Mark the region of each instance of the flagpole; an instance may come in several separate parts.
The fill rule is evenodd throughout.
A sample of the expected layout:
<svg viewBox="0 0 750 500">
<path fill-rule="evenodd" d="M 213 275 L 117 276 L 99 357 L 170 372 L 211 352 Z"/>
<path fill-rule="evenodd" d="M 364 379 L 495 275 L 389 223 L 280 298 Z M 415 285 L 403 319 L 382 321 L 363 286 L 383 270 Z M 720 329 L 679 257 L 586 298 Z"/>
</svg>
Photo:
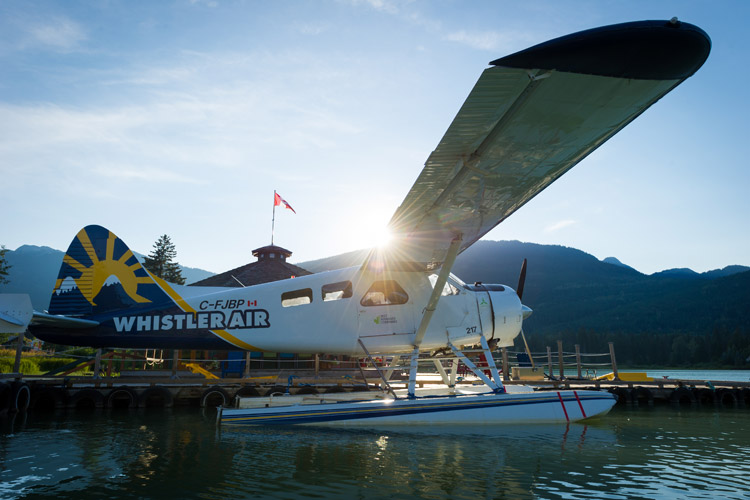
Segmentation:
<svg viewBox="0 0 750 500">
<path fill-rule="evenodd" d="M 274 189 L 274 201 L 273 205 L 272 224 L 271 245 L 273 246 L 274 235 L 275 217 L 276 196 L 276 192 Z"/>
</svg>

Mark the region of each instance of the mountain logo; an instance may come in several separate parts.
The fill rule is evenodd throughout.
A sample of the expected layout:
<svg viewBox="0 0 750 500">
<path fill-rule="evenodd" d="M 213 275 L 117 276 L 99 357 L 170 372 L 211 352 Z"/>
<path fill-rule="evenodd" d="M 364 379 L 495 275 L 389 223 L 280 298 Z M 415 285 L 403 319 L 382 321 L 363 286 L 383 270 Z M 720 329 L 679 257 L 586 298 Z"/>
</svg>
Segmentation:
<svg viewBox="0 0 750 500">
<path fill-rule="evenodd" d="M 57 279 L 53 293 L 63 292 L 75 286 L 81 294 L 92 306 L 96 306 L 95 299 L 105 285 L 117 281 L 130 299 L 137 303 L 149 303 L 150 299 L 139 294 L 139 285 L 152 285 L 153 281 L 132 252 L 115 234 L 98 226 L 89 226 L 79 231 L 63 258 L 63 264 Z"/>
</svg>

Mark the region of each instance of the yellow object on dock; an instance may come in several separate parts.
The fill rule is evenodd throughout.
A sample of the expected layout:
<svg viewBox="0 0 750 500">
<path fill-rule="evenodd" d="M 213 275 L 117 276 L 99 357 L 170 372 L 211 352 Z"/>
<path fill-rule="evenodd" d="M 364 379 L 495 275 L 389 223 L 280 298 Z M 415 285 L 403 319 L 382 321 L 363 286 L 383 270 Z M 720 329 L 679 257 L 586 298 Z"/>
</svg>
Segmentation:
<svg viewBox="0 0 750 500">
<path fill-rule="evenodd" d="M 220 378 L 207 370 L 203 368 L 197 363 L 185 363 L 185 366 L 193 373 L 197 373 L 202 375 L 208 379 L 218 379 Z"/>
<path fill-rule="evenodd" d="M 631 382 L 646 382 L 655 380 L 652 377 L 648 377 L 646 372 L 618 372 L 618 379 L 622 381 Z M 609 374 L 603 375 L 596 378 L 595 380 L 605 380 L 614 381 L 614 373 L 610 372 Z"/>
<path fill-rule="evenodd" d="M 544 380 L 544 371 L 539 369 L 530 367 L 511 367 L 511 376 L 513 380 L 535 381 L 539 381 Z"/>
</svg>

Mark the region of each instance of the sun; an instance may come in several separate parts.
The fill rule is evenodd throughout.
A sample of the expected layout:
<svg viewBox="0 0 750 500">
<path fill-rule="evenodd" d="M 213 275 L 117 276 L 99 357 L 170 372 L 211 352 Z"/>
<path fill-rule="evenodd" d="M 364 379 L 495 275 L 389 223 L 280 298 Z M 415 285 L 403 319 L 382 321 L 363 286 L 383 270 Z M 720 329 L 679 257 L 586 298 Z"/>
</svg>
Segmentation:
<svg viewBox="0 0 750 500">
<path fill-rule="evenodd" d="M 376 230 L 373 236 L 373 246 L 381 250 L 386 248 L 390 245 L 393 240 L 393 235 L 389 227 L 384 227 L 379 230 Z"/>
</svg>

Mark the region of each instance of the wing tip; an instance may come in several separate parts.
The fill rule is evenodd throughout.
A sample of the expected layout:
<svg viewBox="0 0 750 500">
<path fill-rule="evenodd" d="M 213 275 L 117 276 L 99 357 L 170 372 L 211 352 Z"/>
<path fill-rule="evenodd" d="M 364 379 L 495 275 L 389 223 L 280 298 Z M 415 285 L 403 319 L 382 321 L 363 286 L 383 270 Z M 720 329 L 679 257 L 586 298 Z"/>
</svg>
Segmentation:
<svg viewBox="0 0 750 500">
<path fill-rule="evenodd" d="M 689 77 L 699 69 L 708 57 L 711 47 L 710 37 L 699 27 L 673 19 L 666 21 L 639 21 L 606 26 L 582 31 L 551 40 L 493 61 L 490 65 L 530 69 L 541 69 L 624 78 L 651 80 L 682 80 Z"/>
</svg>

